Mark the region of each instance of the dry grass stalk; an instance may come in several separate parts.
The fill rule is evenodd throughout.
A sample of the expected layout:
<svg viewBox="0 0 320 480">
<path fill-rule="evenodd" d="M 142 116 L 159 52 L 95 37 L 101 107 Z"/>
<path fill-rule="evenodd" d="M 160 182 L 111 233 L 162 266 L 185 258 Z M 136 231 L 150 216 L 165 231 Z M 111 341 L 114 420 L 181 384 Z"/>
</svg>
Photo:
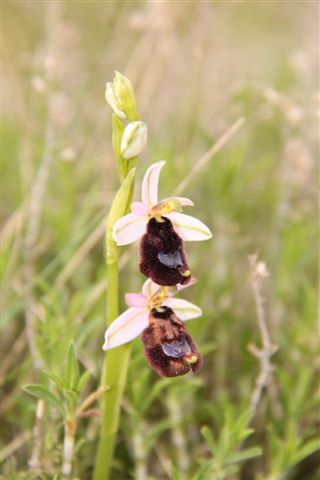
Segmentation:
<svg viewBox="0 0 320 480">
<path fill-rule="evenodd" d="M 10 443 L 6 445 L 1 449 L 0 462 L 1 463 L 2 463 L 8 458 L 12 455 L 29 440 L 31 436 L 31 432 L 27 431 L 20 434 L 21 435 L 15 437 Z"/>
<path fill-rule="evenodd" d="M 33 292 L 33 280 L 35 272 L 36 245 L 40 229 L 44 201 L 43 201 L 47 185 L 50 169 L 53 159 L 54 138 L 55 134 L 52 118 L 53 110 L 52 96 L 49 91 L 47 98 L 47 116 L 45 130 L 44 146 L 43 153 L 39 168 L 37 172 L 35 181 L 32 188 L 30 200 L 28 220 L 26 228 L 26 234 L 24 242 L 24 258 L 25 300 L 26 304 L 25 313 L 26 331 L 28 342 L 34 365 L 36 368 L 42 365 L 36 351 L 35 344 L 35 326 L 36 318 L 33 311 L 33 306 L 35 303 Z M 36 419 L 34 430 L 34 438 L 32 454 L 29 463 L 30 469 L 38 469 L 41 465 L 41 452 L 43 432 L 43 428 L 44 402 L 40 399 L 37 404 Z M 53 41 L 53 30 L 57 22 L 59 15 L 59 5 L 50 3 L 47 8 L 48 56 L 51 57 L 54 46 Z M 51 85 L 53 78 L 53 74 L 46 64 L 46 81 Z"/>
<path fill-rule="evenodd" d="M 237 132 L 245 123 L 245 117 L 240 117 L 228 128 L 212 146 L 194 165 L 187 176 L 179 183 L 175 191 L 175 194 L 178 195 L 183 192 L 186 188 L 194 179 L 195 175 L 199 173 L 207 164 L 213 156 L 217 154 Z"/>
<path fill-rule="evenodd" d="M 177 456 L 177 467 L 179 471 L 182 475 L 185 475 L 189 468 L 190 463 L 188 454 L 187 450 L 186 437 L 182 427 L 183 417 L 183 412 L 181 408 L 181 404 L 178 400 L 177 396 L 173 394 L 168 394 L 167 402 L 167 406 L 169 413 L 169 417 L 174 427 L 171 432 L 172 438 L 172 443 L 175 449 Z"/>
<path fill-rule="evenodd" d="M 255 344 L 249 344 L 248 349 L 258 360 L 260 365 L 260 372 L 257 378 L 254 389 L 251 396 L 251 406 L 252 410 L 251 419 L 256 415 L 262 396 L 264 389 L 268 388 L 273 405 L 273 411 L 277 417 L 281 414 L 280 406 L 276 389 L 272 373 L 274 369 L 271 360 L 272 355 L 276 352 L 278 347 L 271 342 L 270 334 L 267 326 L 262 289 L 263 281 L 270 275 L 265 262 L 258 260 L 258 255 L 249 255 L 248 259 L 251 271 L 251 284 L 255 302 L 258 326 L 261 337 L 262 347 L 260 350 Z"/>
<path fill-rule="evenodd" d="M 74 450 L 75 435 L 76 429 L 76 423 L 72 420 L 67 418 L 65 421 L 65 431 L 64 442 L 63 455 L 62 474 L 66 476 L 70 476 L 72 471 L 72 462 Z"/>
<path fill-rule="evenodd" d="M 45 408 L 45 404 L 44 400 L 38 400 L 37 404 L 36 415 L 36 419 L 33 432 L 33 448 L 31 457 L 28 463 L 30 468 L 36 470 L 41 467 L 41 456 L 43 441 L 42 442 L 43 436 L 43 424 Z"/>
</svg>

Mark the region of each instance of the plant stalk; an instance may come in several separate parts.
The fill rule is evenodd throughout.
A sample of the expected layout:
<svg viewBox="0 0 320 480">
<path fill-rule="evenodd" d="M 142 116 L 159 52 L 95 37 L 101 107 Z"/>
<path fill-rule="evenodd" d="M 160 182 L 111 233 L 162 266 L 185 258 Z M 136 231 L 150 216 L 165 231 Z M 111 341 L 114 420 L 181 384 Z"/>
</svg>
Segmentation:
<svg viewBox="0 0 320 480">
<path fill-rule="evenodd" d="M 66 477 L 70 477 L 72 472 L 72 465 L 74 450 L 75 436 L 76 428 L 76 424 L 74 420 L 68 417 L 65 421 L 65 431 L 64 442 L 63 457 L 62 474 Z"/>
<path fill-rule="evenodd" d="M 127 374 L 127 370 L 130 352 L 130 345 L 125 345 L 111 350 L 106 353 L 102 376 L 101 384 L 109 387 L 102 397 L 102 424 L 101 433 L 93 479 L 96 480 L 104 480 L 109 478 L 114 449 L 115 439 L 118 428 L 121 399 L 123 394 Z M 119 279 L 118 260 L 108 265 L 107 273 L 108 289 L 107 312 L 107 324 L 109 325 L 118 315 L 118 291 Z"/>
<path fill-rule="evenodd" d="M 101 381 L 101 385 L 108 388 L 102 396 L 101 400 L 102 420 L 101 433 L 93 476 L 93 480 L 109 480 L 111 468 L 116 436 L 118 430 L 121 401 L 125 386 L 130 354 L 130 345 L 125 344 L 107 352 L 105 357 Z M 129 209 L 133 193 L 133 185 L 135 169 L 131 169 L 124 181 L 117 195 L 111 208 L 107 225 L 106 245 L 107 267 L 107 327 L 119 316 L 119 273 L 118 248 L 113 239 L 112 234 L 112 229 L 114 221 L 126 213 Z"/>
</svg>

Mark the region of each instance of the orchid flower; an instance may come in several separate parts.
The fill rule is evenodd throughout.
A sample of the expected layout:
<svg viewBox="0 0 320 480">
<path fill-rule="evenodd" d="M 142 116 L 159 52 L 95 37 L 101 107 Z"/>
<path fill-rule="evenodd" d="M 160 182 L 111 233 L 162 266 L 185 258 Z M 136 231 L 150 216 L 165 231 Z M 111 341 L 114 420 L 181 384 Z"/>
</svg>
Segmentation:
<svg viewBox="0 0 320 480">
<path fill-rule="evenodd" d="M 142 237 L 145 233 L 148 222 L 153 218 L 160 223 L 164 217 L 170 220 L 176 232 L 183 241 L 200 241 L 209 239 L 212 235 L 207 226 L 199 220 L 191 216 L 181 213 L 182 206 L 193 206 L 193 202 L 188 198 L 176 196 L 163 199 L 158 202 L 158 184 L 160 172 L 166 161 L 160 161 L 150 166 L 146 172 L 142 184 L 142 202 L 133 202 L 131 205 L 131 212 L 118 220 L 114 225 L 113 234 L 115 240 L 118 245 L 127 245 Z"/>
<path fill-rule="evenodd" d="M 167 307 L 173 310 L 182 321 L 186 321 L 201 316 L 202 312 L 200 308 L 186 300 L 173 298 L 174 293 L 186 287 L 173 288 L 161 287 L 149 279 L 143 285 L 141 293 L 126 293 L 125 300 L 129 308 L 116 319 L 108 328 L 105 333 L 105 342 L 102 349 L 106 350 L 111 349 L 126 343 L 139 336 L 149 325 L 149 320 L 150 312 L 154 309 L 161 311 L 161 307 Z"/>
</svg>

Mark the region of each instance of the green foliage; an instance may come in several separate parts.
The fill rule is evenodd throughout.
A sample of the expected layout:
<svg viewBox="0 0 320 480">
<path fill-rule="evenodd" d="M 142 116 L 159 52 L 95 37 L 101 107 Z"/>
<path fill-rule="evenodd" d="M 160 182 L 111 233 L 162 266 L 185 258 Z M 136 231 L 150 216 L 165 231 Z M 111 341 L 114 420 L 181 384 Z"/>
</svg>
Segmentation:
<svg viewBox="0 0 320 480">
<path fill-rule="evenodd" d="M 77 390 L 80 377 L 79 367 L 75 352 L 74 346 L 73 342 L 71 342 L 68 349 L 67 358 L 64 374 L 64 384 L 66 389 L 72 390 Z"/>
<path fill-rule="evenodd" d="M 85 371 L 80 375 L 79 363 L 76 356 L 76 353 L 73 341 L 71 341 L 66 352 L 66 361 L 64 371 L 59 375 L 47 370 L 42 371 L 44 381 L 52 382 L 55 387 L 55 393 L 52 393 L 50 388 L 40 384 L 28 384 L 23 387 L 26 392 L 52 406 L 59 411 L 63 418 L 74 417 L 78 404 L 79 406 L 80 396 L 84 389 L 90 377 L 90 371 Z"/>
<path fill-rule="evenodd" d="M 117 259 L 118 255 L 118 249 L 113 239 L 113 227 L 116 220 L 120 218 L 125 214 L 128 207 L 128 201 L 132 194 L 134 182 L 135 174 L 135 168 L 132 168 L 127 175 L 121 186 L 118 191 L 113 201 L 109 214 L 107 224 L 107 237 L 106 241 L 108 245 L 107 256 L 107 263 L 111 264 Z"/>
<path fill-rule="evenodd" d="M 219 437 L 217 439 L 207 426 L 201 427 L 201 432 L 210 450 L 213 459 L 204 463 L 193 479 L 199 480 L 209 476 L 217 480 L 227 479 L 231 475 L 237 472 L 241 468 L 238 464 L 261 455 L 262 451 L 260 447 L 250 447 L 238 451 L 244 441 L 253 433 L 253 429 L 247 428 L 251 413 L 251 410 L 245 412 L 238 418 L 234 418 L 230 415 L 226 414 L 224 423 L 219 433 Z"/>
<path fill-rule="evenodd" d="M 58 398 L 52 394 L 49 390 L 41 385 L 34 384 L 24 385 L 24 390 L 28 393 L 39 399 L 44 401 L 53 406 L 63 415 L 64 415 L 64 411 Z"/>
</svg>

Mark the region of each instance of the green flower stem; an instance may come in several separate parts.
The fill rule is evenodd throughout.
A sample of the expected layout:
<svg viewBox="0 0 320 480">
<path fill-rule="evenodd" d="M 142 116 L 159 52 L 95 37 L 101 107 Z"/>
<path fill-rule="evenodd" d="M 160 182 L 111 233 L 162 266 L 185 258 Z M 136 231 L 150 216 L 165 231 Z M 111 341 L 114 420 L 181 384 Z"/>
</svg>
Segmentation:
<svg viewBox="0 0 320 480">
<path fill-rule="evenodd" d="M 114 449 L 115 439 L 118 428 L 121 400 L 125 385 L 130 352 L 130 346 L 129 344 L 113 349 L 106 353 L 101 383 L 109 387 L 102 397 L 102 424 L 100 441 L 97 454 L 97 459 L 94 474 L 94 480 L 101 480 L 109 478 Z M 108 266 L 108 272 L 107 276 L 108 280 L 108 326 L 118 315 L 118 262 L 114 262 Z"/>
<path fill-rule="evenodd" d="M 102 386 L 108 386 L 108 390 L 104 393 L 101 400 L 102 418 L 101 434 L 98 449 L 93 477 L 93 480 L 106 480 L 109 478 L 113 456 L 115 440 L 118 429 L 121 401 L 126 381 L 130 352 L 130 345 L 124 345 L 107 352 L 105 357 L 101 381 Z M 109 325 L 119 316 L 119 277 L 118 248 L 113 239 L 112 235 L 112 231 L 115 221 L 127 213 L 132 197 L 135 172 L 135 168 L 132 168 L 128 173 L 115 198 L 112 205 L 107 223 L 106 244 L 107 268 L 107 325 Z"/>
</svg>

